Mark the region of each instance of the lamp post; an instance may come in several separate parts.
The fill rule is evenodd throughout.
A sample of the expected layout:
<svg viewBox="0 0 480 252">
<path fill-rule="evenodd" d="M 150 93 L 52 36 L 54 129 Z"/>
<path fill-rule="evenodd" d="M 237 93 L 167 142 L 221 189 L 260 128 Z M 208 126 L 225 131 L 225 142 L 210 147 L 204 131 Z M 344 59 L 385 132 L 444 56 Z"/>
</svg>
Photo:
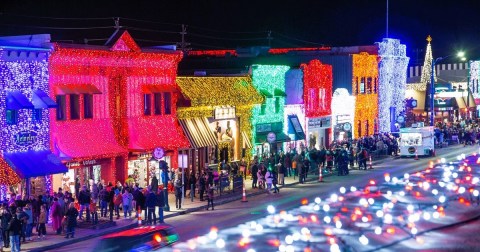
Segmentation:
<svg viewBox="0 0 480 252">
<path fill-rule="evenodd" d="M 450 54 L 450 55 L 443 57 L 439 57 L 435 59 L 432 59 L 432 64 L 431 68 L 432 68 L 431 72 L 430 89 L 430 107 L 431 111 L 430 118 L 430 126 L 435 126 L 435 114 L 434 105 L 435 85 L 435 75 L 434 71 L 436 63 L 452 56 L 454 54 Z M 457 57 L 461 59 L 463 62 L 465 59 L 465 53 L 463 52 L 457 52 Z"/>
</svg>

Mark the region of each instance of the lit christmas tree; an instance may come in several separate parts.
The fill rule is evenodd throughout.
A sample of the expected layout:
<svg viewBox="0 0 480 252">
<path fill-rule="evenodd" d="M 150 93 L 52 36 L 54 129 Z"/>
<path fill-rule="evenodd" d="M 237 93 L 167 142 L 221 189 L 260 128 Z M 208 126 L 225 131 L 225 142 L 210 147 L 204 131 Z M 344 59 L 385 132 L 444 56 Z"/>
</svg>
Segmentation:
<svg viewBox="0 0 480 252">
<path fill-rule="evenodd" d="M 432 54 L 431 43 L 432 39 L 430 35 L 429 34 L 426 40 L 428 41 L 428 42 L 425 56 L 423 68 L 422 67 L 421 83 L 425 85 L 426 88 L 428 83 L 429 85 L 431 81 L 432 62 L 433 58 Z M 436 76 L 434 71 L 434 77 L 436 83 Z"/>
</svg>

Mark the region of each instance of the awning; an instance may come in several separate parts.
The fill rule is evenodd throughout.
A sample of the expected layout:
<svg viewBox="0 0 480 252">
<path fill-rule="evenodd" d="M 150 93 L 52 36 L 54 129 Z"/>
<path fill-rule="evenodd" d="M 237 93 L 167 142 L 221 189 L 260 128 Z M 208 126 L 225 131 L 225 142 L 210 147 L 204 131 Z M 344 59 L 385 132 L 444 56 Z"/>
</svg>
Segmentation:
<svg viewBox="0 0 480 252">
<path fill-rule="evenodd" d="M 34 106 L 29 100 L 21 91 L 15 90 L 14 91 L 10 91 L 7 93 L 6 102 L 6 108 L 10 110 L 27 109 L 32 109 L 35 107 Z"/>
<path fill-rule="evenodd" d="M 264 96 L 267 98 L 271 98 L 274 96 L 271 94 L 267 91 L 263 89 L 260 89 L 259 92 Z"/>
<path fill-rule="evenodd" d="M 95 85 L 91 84 L 67 84 L 69 85 L 56 86 L 56 93 L 57 95 L 78 94 L 100 94 L 102 93 Z"/>
<path fill-rule="evenodd" d="M 463 97 L 455 97 L 456 102 L 458 107 L 458 109 L 465 109 L 467 107 Z"/>
<path fill-rule="evenodd" d="M 56 108 L 57 106 L 56 102 L 49 97 L 44 91 L 40 90 L 34 90 L 33 94 L 32 101 L 33 104 L 36 109 L 53 108 Z"/>
<path fill-rule="evenodd" d="M 0 157 L 0 185 L 13 185 L 17 184 L 21 181 L 17 174 L 14 172 L 10 166 L 1 155 Z"/>
<path fill-rule="evenodd" d="M 276 138 L 275 143 L 286 142 L 292 141 L 291 140 L 285 133 L 281 132 L 273 132 L 276 134 Z M 256 137 L 256 144 L 262 144 L 267 142 L 267 137 L 268 133 L 263 133 L 265 134 L 257 134 Z"/>
<path fill-rule="evenodd" d="M 171 86 L 161 85 L 146 85 L 142 86 L 142 93 L 156 93 L 169 92 L 173 92 L 177 91 L 175 87 Z"/>
<path fill-rule="evenodd" d="M 128 118 L 128 130 L 129 132 L 128 147 L 130 151 L 149 152 L 157 147 L 161 147 L 165 150 L 175 150 L 181 148 L 188 148 L 190 145 L 175 117 L 171 116 L 152 116 L 148 117 Z"/>
<path fill-rule="evenodd" d="M 218 139 L 210 128 L 207 118 L 193 118 L 189 119 L 179 119 L 180 124 L 182 127 L 186 135 L 189 140 L 192 147 L 196 149 L 209 146 L 214 146 L 218 145 Z"/>
<path fill-rule="evenodd" d="M 253 147 L 249 138 L 248 139 L 248 134 L 247 136 L 246 132 L 242 131 L 241 134 L 242 134 L 243 144 L 243 148 L 247 148 L 249 149 Z"/>
<path fill-rule="evenodd" d="M 301 125 L 297 115 L 288 115 L 289 122 L 288 127 L 288 133 L 290 134 L 294 134 L 295 136 L 295 140 L 303 140 L 307 137 L 306 136 L 302 127 L 302 125 Z"/>
<path fill-rule="evenodd" d="M 278 88 L 274 89 L 274 96 L 286 97 L 287 96 L 285 92 L 280 89 L 276 89 Z"/>
<path fill-rule="evenodd" d="M 54 155 L 51 151 L 47 150 L 39 151 L 32 151 L 22 152 L 4 153 L 4 157 L 7 162 L 12 168 L 19 177 L 23 179 L 54 174 L 63 173 L 67 172 L 68 168 L 63 164 L 61 162 L 59 158 Z"/>
</svg>

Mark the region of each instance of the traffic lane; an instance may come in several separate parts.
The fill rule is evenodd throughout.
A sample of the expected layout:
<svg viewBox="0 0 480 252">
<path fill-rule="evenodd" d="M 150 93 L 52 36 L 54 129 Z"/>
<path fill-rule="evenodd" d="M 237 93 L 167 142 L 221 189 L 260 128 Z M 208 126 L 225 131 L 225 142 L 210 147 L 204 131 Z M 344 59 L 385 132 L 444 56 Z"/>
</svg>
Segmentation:
<svg viewBox="0 0 480 252">
<path fill-rule="evenodd" d="M 282 188 L 280 194 L 263 194 L 253 197 L 249 197 L 247 203 L 242 203 L 240 200 L 226 204 L 216 206 L 214 211 L 208 211 L 204 210 L 174 217 L 166 219 L 167 223 L 175 226 L 180 237 L 180 241 L 184 241 L 209 232 L 211 226 L 215 226 L 221 229 L 230 227 L 234 227 L 242 223 L 260 218 L 266 216 L 266 207 L 271 204 L 275 205 L 277 209 L 289 210 L 296 207 L 300 204 L 301 199 L 306 198 L 310 200 L 318 196 L 322 198 L 328 197 L 332 193 L 336 193 L 341 186 L 347 187 L 354 186 L 365 186 L 369 179 L 374 179 L 383 181 L 383 175 L 388 172 L 393 176 L 401 176 L 405 173 L 423 169 L 427 166 L 430 160 L 434 161 L 444 156 L 447 160 L 455 160 L 457 156 L 463 153 L 472 153 L 479 149 L 475 146 L 468 146 L 466 147 L 454 146 L 449 148 L 441 149 L 437 151 L 437 157 L 429 158 L 421 158 L 419 161 L 412 158 L 400 158 L 392 160 L 384 160 L 381 164 L 375 165 L 373 170 L 354 170 L 350 171 L 351 175 L 347 176 L 333 176 L 325 177 L 323 182 L 309 182 L 305 184 L 299 184 L 289 187 Z M 92 251 L 94 246 L 100 238 L 95 238 L 60 248 L 55 251 Z"/>
</svg>

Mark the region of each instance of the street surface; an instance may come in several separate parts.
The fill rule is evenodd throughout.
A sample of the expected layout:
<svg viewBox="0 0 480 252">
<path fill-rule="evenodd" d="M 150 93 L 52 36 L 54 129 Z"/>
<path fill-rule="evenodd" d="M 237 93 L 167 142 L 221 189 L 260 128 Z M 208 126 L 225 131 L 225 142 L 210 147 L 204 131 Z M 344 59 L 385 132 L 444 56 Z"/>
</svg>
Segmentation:
<svg viewBox="0 0 480 252">
<path fill-rule="evenodd" d="M 244 203 L 237 201 L 222 205 L 216 206 L 214 211 L 199 211 L 166 219 L 167 223 L 175 226 L 180 238 L 180 243 L 191 239 L 208 233 L 213 225 L 220 230 L 234 227 L 267 216 L 267 205 L 274 205 L 277 211 L 298 208 L 302 199 L 307 199 L 311 201 L 316 197 L 327 198 L 332 193 L 337 193 L 340 186 L 348 188 L 352 186 L 361 187 L 366 185 L 370 179 L 384 182 L 384 174 L 388 173 L 392 176 L 401 176 L 405 173 L 425 169 L 430 160 L 436 160 L 442 157 L 452 162 L 460 153 L 472 153 L 478 151 L 478 146 L 469 146 L 465 147 L 458 145 L 447 148 L 437 150 L 437 158 L 423 158 L 419 160 L 398 158 L 394 160 L 388 159 L 381 164 L 374 167 L 376 169 L 364 171 L 355 170 L 351 171 L 349 176 L 334 176 L 326 177 L 323 183 L 313 182 L 295 185 L 291 187 L 282 188 L 280 194 L 263 194 L 248 198 L 248 202 Z M 420 249 L 435 251 L 441 250 L 446 251 L 475 251 L 475 248 L 480 246 L 478 239 L 478 221 L 468 223 L 463 226 L 444 229 L 419 236 L 427 243 L 430 238 L 438 241 L 440 236 L 444 242 L 425 245 L 422 249 L 413 239 L 404 241 L 386 249 L 385 251 L 402 251 L 408 248 L 413 250 Z M 99 238 L 95 238 L 60 248 L 54 251 L 91 251 Z"/>
</svg>

